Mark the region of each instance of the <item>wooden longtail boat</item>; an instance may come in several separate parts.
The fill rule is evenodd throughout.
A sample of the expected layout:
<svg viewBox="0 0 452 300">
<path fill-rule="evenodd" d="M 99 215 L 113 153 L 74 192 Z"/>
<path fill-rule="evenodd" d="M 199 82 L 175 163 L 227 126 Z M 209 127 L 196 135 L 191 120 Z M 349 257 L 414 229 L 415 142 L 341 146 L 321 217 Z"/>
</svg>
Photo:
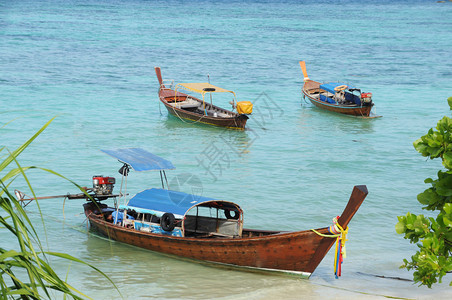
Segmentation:
<svg viewBox="0 0 452 300">
<path fill-rule="evenodd" d="M 304 77 L 304 82 L 302 90 L 303 96 L 308 98 L 314 106 L 330 111 L 365 118 L 372 118 L 381 117 L 370 113 L 374 105 L 372 101 L 372 93 L 362 93 L 360 89 L 348 86 L 347 84 L 339 82 L 326 83 L 322 83 L 309 79 L 307 74 L 305 61 L 299 61 Z"/>
<path fill-rule="evenodd" d="M 163 80 L 160 67 L 155 67 L 155 71 L 159 82 L 159 99 L 164 105 L 170 114 L 177 117 L 183 121 L 194 123 L 200 123 L 229 128 L 243 130 L 249 117 L 247 116 L 252 113 L 252 104 L 248 101 L 243 101 L 237 102 L 235 93 L 231 91 L 215 86 L 209 83 L 181 83 L 174 85 L 174 80 Z M 212 104 L 212 93 L 230 93 L 234 96 L 231 102 L 232 108 L 237 110 L 237 112 L 227 110 Z M 202 99 L 197 98 L 181 91 L 181 90 L 201 94 Z M 210 94 L 210 104 L 206 99 L 206 94 Z"/>
<path fill-rule="evenodd" d="M 335 227 L 326 227 L 310 230 L 291 232 L 243 229 L 243 212 L 239 205 L 232 202 L 170 190 L 164 188 L 165 170 L 174 168 L 170 162 L 141 149 L 134 148 L 130 149 L 101 150 L 124 163 L 119 172 L 125 177 L 131 167 L 134 171 L 160 170 L 162 188 L 147 189 L 135 195 L 128 201 L 124 198 L 124 204 L 109 206 L 98 200 L 85 203 L 84 210 L 92 229 L 114 240 L 155 251 L 192 259 L 251 269 L 292 273 L 308 278 L 320 263 L 336 240 L 330 233 L 337 233 L 337 228 L 346 228 L 368 193 L 366 186 L 355 186 L 346 206 Z"/>
</svg>

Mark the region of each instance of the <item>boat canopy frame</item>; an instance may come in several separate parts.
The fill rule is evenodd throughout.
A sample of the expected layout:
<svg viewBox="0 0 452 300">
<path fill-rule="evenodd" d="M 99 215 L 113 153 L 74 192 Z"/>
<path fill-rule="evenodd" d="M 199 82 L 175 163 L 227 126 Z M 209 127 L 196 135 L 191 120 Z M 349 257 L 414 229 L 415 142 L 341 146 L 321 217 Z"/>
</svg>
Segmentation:
<svg viewBox="0 0 452 300">
<path fill-rule="evenodd" d="M 130 168 L 137 172 L 150 171 L 159 171 L 162 187 L 164 190 L 165 188 L 163 177 L 165 180 L 168 191 L 170 189 L 165 170 L 175 169 L 174 165 L 168 160 L 164 159 L 141 148 L 123 148 L 121 149 L 101 149 L 101 151 L 115 158 L 124 165 L 119 170 L 119 172 L 122 176 L 119 197 L 119 203 L 121 202 L 121 198 L 123 198 L 123 205 L 126 206 L 129 201 L 127 199 L 127 179 Z M 118 205 L 115 197 L 115 201 L 114 206 L 118 212 L 121 205 Z M 122 193 L 123 186 L 124 184 L 124 193 Z"/>
<path fill-rule="evenodd" d="M 174 165 L 168 160 L 164 159 L 145 150 L 140 148 L 124 148 L 120 149 L 111 150 L 101 149 L 101 151 L 115 158 L 124 165 L 119 172 L 124 178 L 128 175 L 128 168 L 132 168 L 133 170 L 138 172 L 147 171 L 159 171 L 162 185 L 162 188 L 165 188 L 163 179 L 164 177 L 166 184 L 168 190 L 169 186 L 165 170 L 170 170 L 175 169 Z"/>
<path fill-rule="evenodd" d="M 212 104 L 212 93 L 230 93 L 233 95 L 232 106 L 236 108 L 237 99 L 236 95 L 234 91 L 227 90 L 217 86 L 211 84 L 207 82 L 201 83 L 180 83 L 176 84 L 175 89 L 175 94 L 174 98 L 176 103 L 178 89 L 182 89 L 188 91 L 194 92 L 202 95 L 203 108 L 207 116 L 205 105 L 205 96 L 208 92 L 211 96 L 210 98 L 211 100 L 211 106 Z"/>
<path fill-rule="evenodd" d="M 196 224 L 198 221 L 199 207 L 205 207 L 217 209 L 215 220 L 217 231 L 219 227 L 219 219 L 218 211 L 222 208 L 225 212 L 225 218 L 229 221 L 237 222 L 237 234 L 241 236 L 243 225 L 243 211 L 238 204 L 228 201 L 221 200 L 170 190 L 165 170 L 176 169 L 171 162 L 140 148 L 123 148 L 125 149 L 106 150 L 101 148 L 101 151 L 115 158 L 124 165 L 120 168 L 119 172 L 122 176 L 121 189 L 125 180 L 125 194 L 119 193 L 124 196 L 124 205 L 119 205 L 115 204 L 116 211 L 123 210 L 126 217 L 127 211 L 133 210 L 138 213 L 149 214 L 161 217 L 166 213 L 172 213 L 176 219 L 181 219 L 183 231 L 184 232 L 188 213 L 196 207 Z M 126 200 L 127 190 L 127 179 L 130 167 L 137 172 L 158 170 L 160 174 L 163 189 L 151 188 L 138 193 L 128 201 Z M 164 176 L 167 188 L 165 189 L 163 178 Z M 210 234 L 218 234 L 215 231 Z M 229 213 L 234 212 L 233 216 Z M 125 219 L 122 224 L 125 225 Z"/>
<path fill-rule="evenodd" d="M 169 213 L 173 215 L 175 220 L 179 220 L 180 226 L 183 236 L 187 236 L 187 232 L 191 233 L 224 236 L 241 236 L 243 229 L 243 211 L 239 205 L 230 201 L 221 200 L 199 196 L 182 192 L 153 188 L 142 191 L 129 200 L 128 205 L 121 205 L 117 208 L 126 212 L 124 213 L 133 212 L 143 215 L 143 220 L 145 214 L 151 215 L 160 218 Z M 212 216 L 200 215 L 198 209 L 202 207 L 216 210 L 216 215 Z M 224 212 L 224 217 L 220 217 L 219 213 L 222 209 Z"/>
</svg>

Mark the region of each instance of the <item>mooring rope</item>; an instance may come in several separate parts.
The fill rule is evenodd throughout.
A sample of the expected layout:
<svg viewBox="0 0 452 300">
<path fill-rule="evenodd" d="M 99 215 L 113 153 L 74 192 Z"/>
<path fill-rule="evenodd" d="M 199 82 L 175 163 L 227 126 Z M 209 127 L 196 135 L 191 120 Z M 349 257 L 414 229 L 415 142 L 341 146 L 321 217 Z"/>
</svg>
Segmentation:
<svg viewBox="0 0 452 300">
<path fill-rule="evenodd" d="M 178 118 L 185 123 L 190 124 L 194 124 L 200 122 L 202 118 L 203 120 L 204 116 L 205 115 L 201 115 L 201 117 L 196 121 L 191 122 L 187 122 L 187 121 L 180 117 L 176 109 L 174 108 L 176 107 L 172 108 Z"/>
</svg>

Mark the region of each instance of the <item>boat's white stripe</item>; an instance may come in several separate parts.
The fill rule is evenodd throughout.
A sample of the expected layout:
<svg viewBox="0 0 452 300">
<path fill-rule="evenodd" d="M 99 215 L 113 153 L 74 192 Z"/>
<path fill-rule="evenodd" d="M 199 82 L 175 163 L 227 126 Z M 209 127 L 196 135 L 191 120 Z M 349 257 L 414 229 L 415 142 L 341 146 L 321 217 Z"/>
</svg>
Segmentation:
<svg viewBox="0 0 452 300">
<path fill-rule="evenodd" d="M 207 261 L 209 262 L 222 265 L 229 266 L 237 268 L 244 268 L 262 271 L 275 272 L 291 274 L 300 275 L 303 277 L 307 277 L 308 278 L 310 277 L 312 273 L 300 271 L 290 270 L 285 270 L 268 268 L 264 268 L 248 266 L 243 266 L 232 264 L 218 262 L 212 261 Z"/>
</svg>

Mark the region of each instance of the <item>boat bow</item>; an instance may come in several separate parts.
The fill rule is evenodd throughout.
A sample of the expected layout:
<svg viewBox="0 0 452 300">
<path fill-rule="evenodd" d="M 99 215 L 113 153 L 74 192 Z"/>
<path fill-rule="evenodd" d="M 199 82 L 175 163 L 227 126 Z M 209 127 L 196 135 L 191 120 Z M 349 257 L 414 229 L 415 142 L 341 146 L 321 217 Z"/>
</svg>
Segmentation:
<svg viewBox="0 0 452 300">
<path fill-rule="evenodd" d="M 348 202 L 343 212 L 337 221 L 342 228 L 346 229 L 349 223 L 361 205 L 368 194 L 367 186 L 363 185 L 354 186 L 352 193 Z M 333 235 L 329 237 L 322 237 L 322 238 L 312 259 L 306 268 L 306 270 L 312 272 L 315 270 L 336 240 Z M 323 233 L 327 233 L 325 229 L 322 230 L 318 230 Z"/>
<path fill-rule="evenodd" d="M 359 186 L 355 186 L 346 207 L 345 208 L 342 214 L 339 218 L 338 221 L 339 225 L 343 228 L 346 228 L 353 217 L 361 205 L 368 194 L 367 186 L 363 185 L 357 185 Z"/>
</svg>

